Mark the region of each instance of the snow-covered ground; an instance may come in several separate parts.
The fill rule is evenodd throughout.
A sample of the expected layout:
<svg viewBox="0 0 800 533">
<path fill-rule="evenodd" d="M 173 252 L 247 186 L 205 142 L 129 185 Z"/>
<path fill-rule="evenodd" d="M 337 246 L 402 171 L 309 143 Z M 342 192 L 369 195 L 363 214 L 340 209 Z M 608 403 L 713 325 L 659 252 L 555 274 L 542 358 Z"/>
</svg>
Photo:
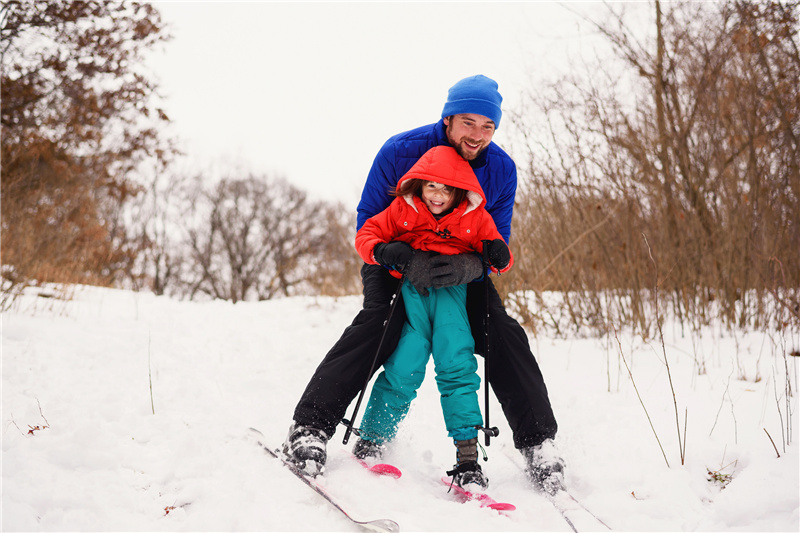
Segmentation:
<svg viewBox="0 0 800 533">
<path fill-rule="evenodd" d="M 247 427 L 258 427 L 276 447 L 285 437 L 294 405 L 316 365 L 358 311 L 361 297 L 333 298 L 300 297 L 256 303 L 181 302 L 149 294 L 80 287 L 71 302 L 26 296 L 17 308 L 2 315 L 2 531 L 350 531 L 358 529 L 254 444 Z M 717 329 L 705 331 L 701 341 L 670 324 L 665 329 L 666 347 L 681 429 L 686 415 L 686 461 L 681 465 L 675 406 L 661 345 L 624 334 L 600 341 L 532 339 L 533 349 L 543 370 L 560 427 L 557 442 L 568 467 L 566 480 L 573 494 L 613 528 L 622 531 L 800 531 L 800 489 L 798 457 L 798 358 L 783 355 L 799 348 L 797 338 L 774 331 L 731 336 Z M 329 445 L 329 468 L 324 481 L 360 519 L 392 518 L 405 531 L 568 531 L 568 525 L 548 502 L 527 487 L 499 404 L 491 404 L 492 421 L 502 432 L 492 442 L 484 468 L 490 478 L 490 494 L 497 500 L 514 503 L 518 510 L 505 514 L 457 501 L 438 480 L 454 459 L 454 448 L 446 435 L 431 371 L 387 459 L 404 471 L 399 480 L 374 476 L 351 461 L 342 442 L 343 426 Z M 641 403 L 621 356 L 631 369 Z M 787 379 L 792 395 L 786 399 Z"/>
</svg>

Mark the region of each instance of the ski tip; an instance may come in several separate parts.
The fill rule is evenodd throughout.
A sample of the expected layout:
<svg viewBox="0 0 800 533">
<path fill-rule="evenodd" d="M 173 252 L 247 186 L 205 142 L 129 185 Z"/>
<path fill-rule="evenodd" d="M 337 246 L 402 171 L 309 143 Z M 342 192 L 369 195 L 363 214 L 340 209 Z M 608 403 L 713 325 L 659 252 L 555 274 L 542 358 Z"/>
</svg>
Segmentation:
<svg viewBox="0 0 800 533">
<path fill-rule="evenodd" d="M 375 531 L 381 533 L 395 533 L 400 531 L 400 527 L 395 521 L 388 519 L 378 519 L 367 522 L 358 522 L 359 525 L 371 531 Z"/>
<path fill-rule="evenodd" d="M 496 502 L 486 506 L 492 509 L 499 511 L 513 511 L 517 509 L 513 504 L 507 503 Z"/>
<path fill-rule="evenodd" d="M 390 464 L 382 463 L 371 465 L 362 459 L 357 457 L 353 454 L 349 453 L 350 456 L 363 467 L 373 473 L 384 476 L 392 477 L 396 479 L 402 476 L 400 469 Z"/>
<path fill-rule="evenodd" d="M 392 465 L 388 464 L 381 463 L 369 467 L 369 470 L 375 473 L 395 478 L 396 480 L 402 476 L 402 472 L 396 467 Z"/>
</svg>

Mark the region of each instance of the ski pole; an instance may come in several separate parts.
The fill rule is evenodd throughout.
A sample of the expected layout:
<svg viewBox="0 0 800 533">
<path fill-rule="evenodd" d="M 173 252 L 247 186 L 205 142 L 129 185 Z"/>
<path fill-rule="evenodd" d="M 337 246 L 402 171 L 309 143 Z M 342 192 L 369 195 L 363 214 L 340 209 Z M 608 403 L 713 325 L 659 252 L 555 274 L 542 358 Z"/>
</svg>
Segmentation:
<svg viewBox="0 0 800 533">
<path fill-rule="evenodd" d="M 485 313 L 483 322 L 484 334 L 484 392 L 485 428 L 491 429 L 489 411 L 489 381 L 490 361 L 489 352 L 490 350 L 489 341 L 489 265 L 488 248 L 489 240 L 482 240 L 483 248 L 482 252 L 484 283 Z M 490 446 L 490 432 L 484 432 L 485 436 L 485 445 Z"/>
<path fill-rule="evenodd" d="M 353 426 L 356 419 L 356 416 L 370 380 L 374 372 L 378 357 L 384 341 L 387 329 L 393 315 L 398 300 L 400 299 L 401 289 L 407 277 L 403 276 L 393 295 L 389 311 L 383 327 L 381 338 L 363 387 L 362 388 L 351 417 L 350 420 L 342 420 L 348 424 L 342 443 L 345 445 L 349 442 L 350 435 L 354 430 Z"/>
</svg>

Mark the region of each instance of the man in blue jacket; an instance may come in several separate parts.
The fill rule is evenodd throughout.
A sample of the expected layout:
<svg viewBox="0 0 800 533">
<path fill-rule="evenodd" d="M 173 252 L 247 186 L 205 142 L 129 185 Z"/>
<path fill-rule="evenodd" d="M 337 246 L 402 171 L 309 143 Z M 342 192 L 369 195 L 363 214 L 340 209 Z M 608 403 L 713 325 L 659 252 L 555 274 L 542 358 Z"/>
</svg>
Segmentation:
<svg viewBox="0 0 800 533">
<path fill-rule="evenodd" d="M 501 120 L 501 96 L 494 81 L 481 74 L 463 79 L 450 88 L 440 121 L 393 136 L 380 149 L 369 172 L 358 208 L 357 227 L 386 208 L 392 200 L 390 194 L 399 180 L 424 153 L 434 146 L 451 145 L 471 165 L 486 196 L 486 208 L 506 242 L 510 241 L 511 221 L 517 184 L 516 167 L 513 160 L 491 140 Z M 287 458 L 311 475 L 320 474 L 326 460 L 326 442 L 332 437 L 348 406 L 358 394 L 366 381 L 380 342 L 392 297 L 399 282 L 382 266 L 364 264 L 361 269 L 364 297 L 363 308 L 317 368 L 295 409 L 294 420 L 283 448 Z M 515 445 L 525 458 L 529 477 L 537 489 L 553 493 L 563 487 L 563 462 L 554 451 L 553 441 L 557 428 L 542 375 L 522 327 L 507 314 L 495 288 L 489 280 L 489 330 L 492 368 L 489 380 L 512 430 Z M 419 287 L 441 287 L 468 283 L 467 306 L 477 352 L 484 355 L 483 320 L 487 309 L 483 283 L 469 283 L 483 277 L 481 258 L 474 254 L 438 256 L 416 251 L 410 263 L 399 267 L 411 283 Z M 379 368 L 395 350 L 405 318 L 402 302 L 398 302 L 386 331 L 375 369 Z M 358 456 L 379 455 L 382 450 L 368 446 L 368 441 L 359 440 L 353 451 Z M 458 452 L 477 455 L 477 445 Z"/>
</svg>

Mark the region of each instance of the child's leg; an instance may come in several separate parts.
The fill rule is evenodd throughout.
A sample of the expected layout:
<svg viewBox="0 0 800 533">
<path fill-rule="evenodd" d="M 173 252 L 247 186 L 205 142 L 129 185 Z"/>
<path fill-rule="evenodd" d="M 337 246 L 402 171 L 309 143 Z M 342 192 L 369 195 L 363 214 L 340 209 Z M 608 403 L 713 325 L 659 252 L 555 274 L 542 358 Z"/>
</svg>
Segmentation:
<svg viewBox="0 0 800 533">
<path fill-rule="evenodd" d="M 437 289 L 436 308 L 431 310 L 433 319 L 432 348 L 435 365 L 437 383 L 441 396 L 441 403 L 448 433 L 455 440 L 467 440 L 477 437 L 475 426 L 483 425 L 477 392 L 480 387 L 480 379 L 477 373 L 478 366 L 474 351 L 474 343 L 466 311 L 466 285 Z"/>
<path fill-rule="evenodd" d="M 360 429 L 362 438 L 380 443 L 390 440 L 396 435 L 397 427 L 407 413 L 420 385 L 424 379 L 426 365 L 431 352 L 431 322 L 428 316 L 429 301 L 427 297 L 421 297 L 411 284 L 405 283 L 402 290 L 407 317 L 397 348 L 384 365 L 384 371 L 376 378 Z"/>
</svg>

